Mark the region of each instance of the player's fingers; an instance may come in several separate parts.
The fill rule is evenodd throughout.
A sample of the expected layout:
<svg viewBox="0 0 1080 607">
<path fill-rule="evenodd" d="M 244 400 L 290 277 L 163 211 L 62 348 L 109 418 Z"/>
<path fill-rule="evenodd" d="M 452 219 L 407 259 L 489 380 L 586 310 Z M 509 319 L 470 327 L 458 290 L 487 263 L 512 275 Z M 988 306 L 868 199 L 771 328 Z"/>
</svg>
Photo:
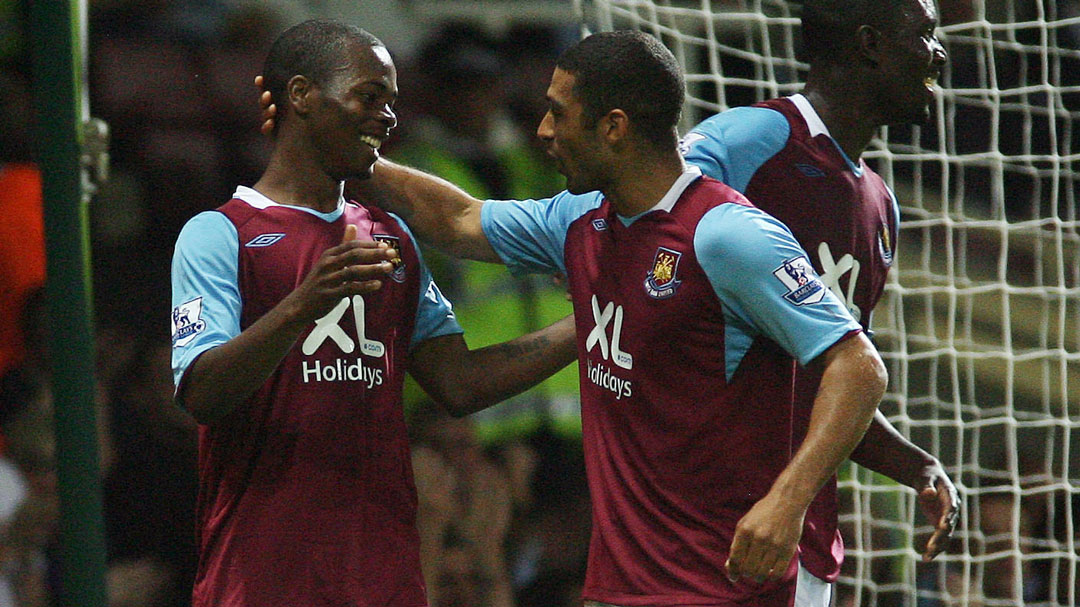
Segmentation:
<svg viewBox="0 0 1080 607">
<path fill-rule="evenodd" d="M 372 264 L 357 264 L 344 266 L 336 275 L 332 282 L 349 283 L 354 283 L 378 280 L 384 277 L 393 270 L 392 264 L 388 261 L 382 261 Z"/>
<path fill-rule="evenodd" d="M 329 248 L 323 254 L 330 262 L 340 266 L 358 263 L 368 263 L 389 258 L 386 253 L 389 249 L 386 243 L 369 240 L 345 239 L 348 235 L 348 227 L 343 237 L 343 241 L 339 244 Z"/>
<path fill-rule="evenodd" d="M 396 250 L 388 247 L 384 246 L 372 248 L 368 247 L 356 248 L 345 251 L 336 257 L 335 261 L 341 266 L 359 266 L 388 264 L 392 269 L 392 265 L 398 257 Z"/>
<path fill-rule="evenodd" d="M 264 89 L 264 80 L 263 75 L 259 74 L 255 76 L 253 81 L 255 86 L 260 89 Z"/>
<path fill-rule="evenodd" d="M 763 583 L 769 576 L 777 559 L 775 547 L 761 538 L 757 538 L 750 547 L 747 553 L 747 557 L 744 563 L 745 575 L 758 584 Z"/>
<path fill-rule="evenodd" d="M 743 569 L 742 565 L 745 555 L 745 542 L 738 528 L 734 536 L 728 558 L 725 564 L 726 575 L 731 582 L 737 582 L 743 573 Z"/>
<path fill-rule="evenodd" d="M 928 541 L 922 556 L 923 562 L 929 562 L 944 550 L 948 534 L 942 529 L 937 529 L 931 536 Z"/>
</svg>

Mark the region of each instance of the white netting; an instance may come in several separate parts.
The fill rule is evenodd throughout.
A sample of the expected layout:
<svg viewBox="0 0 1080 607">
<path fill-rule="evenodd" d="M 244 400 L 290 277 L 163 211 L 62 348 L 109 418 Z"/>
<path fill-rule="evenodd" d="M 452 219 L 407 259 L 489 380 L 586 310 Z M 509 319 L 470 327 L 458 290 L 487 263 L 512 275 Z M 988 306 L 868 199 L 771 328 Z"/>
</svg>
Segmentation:
<svg viewBox="0 0 1080 607">
<path fill-rule="evenodd" d="M 853 465 L 842 473 L 842 523 L 849 551 L 835 601 L 840 605 L 907 606 L 1075 605 L 1080 597 L 1077 484 L 1080 471 L 1080 396 L 1080 244 L 1076 218 L 1080 159 L 1080 14 L 1076 0 L 941 0 L 943 24 L 938 33 L 950 55 L 932 122 L 926 126 L 884 129 L 865 156 L 896 190 L 903 215 L 898 261 L 873 323 L 893 381 L 881 408 L 899 429 L 942 458 L 961 491 L 965 508 L 950 551 L 930 564 L 921 564 L 916 548 L 923 545 L 931 527 L 916 512 L 913 492 Z M 660 35 L 687 70 L 690 101 L 683 129 L 719 110 L 797 91 L 806 66 L 795 60 L 800 5 L 776 0 L 683 1 L 575 0 L 588 31 L 633 27 Z"/>
</svg>

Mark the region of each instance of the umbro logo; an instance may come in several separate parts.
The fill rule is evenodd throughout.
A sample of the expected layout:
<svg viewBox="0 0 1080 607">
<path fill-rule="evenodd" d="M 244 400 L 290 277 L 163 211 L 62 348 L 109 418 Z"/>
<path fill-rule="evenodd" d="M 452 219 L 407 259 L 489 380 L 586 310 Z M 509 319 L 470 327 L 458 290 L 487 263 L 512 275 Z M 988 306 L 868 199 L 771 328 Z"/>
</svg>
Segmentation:
<svg viewBox="0 0 1080 607">
<path fill-rule="evenodd" d="M 283 233 L 268 233 L 257 236 L 245 244 L 245 247 L 268 247 L 276 243 L 287 235 Z"/>
<path fill-rule="evenodd" d="M 794 166 L 803 174 L 808 177 L 817 178 L 823 177 L 826 175 L 823 170 L 813 165 L 803 163 L 799 163 Z"/>
</svg>

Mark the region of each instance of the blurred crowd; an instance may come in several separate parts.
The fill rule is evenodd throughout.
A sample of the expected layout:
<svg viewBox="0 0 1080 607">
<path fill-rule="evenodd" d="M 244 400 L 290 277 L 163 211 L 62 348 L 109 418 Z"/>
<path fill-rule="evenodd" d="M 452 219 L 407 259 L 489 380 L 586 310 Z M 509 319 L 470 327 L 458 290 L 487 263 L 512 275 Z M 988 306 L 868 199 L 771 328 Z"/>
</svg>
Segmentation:
<svg viewBox="0 0 1080 607">
<path fill-rule="evenodd" d="M 111 174 L 91 203 L 97 398 L 108 557 L 109 607 L 184 607 L 189 601 L 195 562 L 196 425 L 173 401 L 168 328 L 170 256 L 179 227 L 193 215 L 226 202 L 238 184 L 251 185 L 261 172 L 271 144 L 258 130 L 257 91 L 252 83 L 271 41 L 298 16 L 281 3 L 257 2 L 100 0 L 91 3 L 89 70 L 91 111 L 111 125 Z M 570 369 L 535 390 L 484 415 L 452 420 L 412 388 L 406 404 L 411 427 L 425 573 L 432 606 L 565 607 L 578 605 L 589 532 L 589 504 L 574 410 L 577 371 Z M 26 1 L 0 5 L 0 316 L 0 607 L 52 606 L 58 579 L 56 445 L 52 433 L 52 390 L 48 376 L 40 175 L 35 166 Z M 481 198 L 537 198 L 557 193 L 564 183 L 535 141 L 534 131 L 546 108 L 543 94 L 557 53 L 578 35 L 577 25 L 523 22 L 495 32 L 465 22 L 433 25 L 426 37 L 398 53 L 398 40 L 384 39 L 399 65 L 399 125 L 382 151 L 393 158 L 443 176 Z M 511 278 L 502 268 L 456 261 L 425 250 L 437 282 L 455 304 L 471 347 L 494 343 L 541 326 L 570 312 L 561 290 L 545 281 Z M 986 545 L 972 547 L 991 557 L 1012 529 L 1032 529 L 1025 537 L 1055 534 L 1038 515 L 1046 508 L 1033 500 L 1012 504 L 1010 495 L 987 493 L 980 521 Z M 1000 574 L 984 581 L 984 592 L 1010 596 L 1016 561 L 1003 553 Z M 1032 573 L 1031 597 L 1039 597 L 1048 574 Z M 948 587 L 954 580 L 930 580 L 928 586 Z"/>
</svg>

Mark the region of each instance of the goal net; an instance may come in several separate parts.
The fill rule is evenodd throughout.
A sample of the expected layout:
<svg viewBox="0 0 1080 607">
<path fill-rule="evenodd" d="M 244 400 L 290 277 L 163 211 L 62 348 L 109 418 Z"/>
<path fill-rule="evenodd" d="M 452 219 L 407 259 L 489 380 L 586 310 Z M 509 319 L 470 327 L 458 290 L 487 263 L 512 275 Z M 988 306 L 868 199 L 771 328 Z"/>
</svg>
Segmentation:
<svg viewBox="0 0 1080 607">
<path fill-rule="evenodd" d="M 1080 157 L 1080 2 L 1047 0 L 940 0 L 942 41 L 951 56 L 929 125 L 883 129 L 864 156 L 895 190 L 903 211 L 898 259 L 874 320 L 877 340 L 892 378 L 882 409 L 896 427 L 942 459 L 961 492 L 963 512 L 949 551 L 926 565 L 918 555 L 932 528 L 918 511 L 913 491 L 851 464 L 841 471 L 841 523 L 847 545 L 847 558 L 834 600 L 836 605 L 970 606 L 1075 605 L 1080 597 L 1078 530 L 1080 461 L 1080 409 L 1080 248 L 1076 218 Z M 799 91 L 806 66 L 796 59 L 800 5 L 778 0 L 574 0 L 587 31 L 634 28 L 654 33 L 670 47 L 686 70 L 689 99 L 682 132 L 713 112 Z"/>
</svg>

